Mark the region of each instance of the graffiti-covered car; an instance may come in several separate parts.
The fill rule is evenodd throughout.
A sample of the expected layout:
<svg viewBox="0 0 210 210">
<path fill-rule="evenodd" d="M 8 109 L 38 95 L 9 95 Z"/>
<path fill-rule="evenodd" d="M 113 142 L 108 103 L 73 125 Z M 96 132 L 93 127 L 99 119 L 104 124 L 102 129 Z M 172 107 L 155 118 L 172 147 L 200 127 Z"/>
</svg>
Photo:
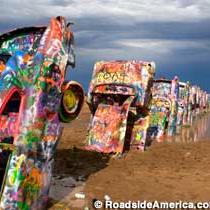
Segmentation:
<svg viewBox="0 0 210 210">
<path fill-rule="evenodd" d="M 208 110 L 208 95 L 206 91 L 202 91 L 201 102 L 201 106 L 200 104 L 202 112 L 202 113 L 206 113 Z"/>
<path fill-rule="evenodd" d="M 190 83 L 188 82 L 179 82 L 179 92 L 178 105 L 177 122 L 177 127 L 178 133 L 180 130 L 182 125 L 187 125 L 189 124 L 188 119 L 188 114 L 190 110 L 189 100 L 190 94 Z"/>
<path fill-rule="evenodd" d="M 176 76 L 173 80 L 161 79 L 155 80 L 153 81 L 152 96 L 152 100 L 150 110 L 150 120 L 148 132 L 148 136 L 151 138 L 155 138 L 160 139 L 163 135 L 167 134 L 170 135 L 174 135 L 176 132 L 177 113 L 178 107 L 178 101 L 177 103 L 179 92 L 179 82 L 177 77 Z"/>
<path fill-rule="evenodd" d="M 62 132 L 62 127 L 61 122 L 69 122 L 77 116 L 81 109 L 84 98 L 83 88 L 77 82 L 65 82 L 65 76 L 68 66 L 74 66 L 73 37 L 70 26 L 62 16 L 56 18 L 52 18 L 48 27 L 31 27 L 16 29 L 0 36 L 0 186 L 1 190 L 0 199 L 0 209 L 6 209 L 10 210 L 21 209 L 27 210 L 31 209 L 36 210 L 45 208 L 47 201 L 51 178 L 53 159 L 55 150 Z"/>
<path fill-rule="evenodd" d="M 201 89 L 200 88 L 200 92 L 199 97 L 200 97 L 199 104 L 199 111 L 200 109 L 199 113 L 202 114 L 206 112 L 207 110 L 208 105 L 207 100 L 208 102 L 208 97 L 207 92 Z"/>
<path fill-rule="evenodd" d="M 190 89 L 190 98 L 191 110 L 189 120 L 190 120 L 190 124 L 192 124 L 195 119 L 197 118 L 199 111 L 199 87 L 195 85 L 193 85 Z"/>
<path fill-rule="evenodd" d="M 199 114 L 201 114 L 207 112 L 209 108 L 209 104 L 208 103 L 209 97 L 206 91 L 201 90 L 198 86 L 194 85 L 192 86 L 190 86 L 189 93 L 189 100 L 188 117 L 188 125 L 192 125 L 193 121 L 197 119 Z"/>
<path fill-rule="evenodd" d="M 155 71 L 155 65 L 153 62 L 133 61 L 100 61 L 95 64 L 89 89 L 87 98 L 87 102 L 91 111 L 91 118 L 89 128 L 87 149 L 94 150 L 105 153 L 111 153 L 120 154 L 125 150 L 126 146 L 133 147 L 143 150 L 145 149 L 148 124 L 149 122 L 148 109 L 151 97 L 151 89 L 153 78 Z"/>
</svg>

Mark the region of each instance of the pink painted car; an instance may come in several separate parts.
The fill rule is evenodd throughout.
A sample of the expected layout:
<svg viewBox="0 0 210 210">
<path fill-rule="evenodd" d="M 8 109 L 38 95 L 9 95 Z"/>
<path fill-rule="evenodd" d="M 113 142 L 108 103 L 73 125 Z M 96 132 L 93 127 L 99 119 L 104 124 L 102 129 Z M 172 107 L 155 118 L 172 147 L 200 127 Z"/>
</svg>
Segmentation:
<svg viewBox="0 0 210 210">
<path fill-rule="evenodd" d="M 82 107 L 84 99 L 84 93 L 82 87 L 77 83 L 72 81 L 68 82 L 65 81 L 65 76 L 68 66 L 74 66 L 73 37 L 70 26 L 63 17 L 52 18 L 48 27 L 32 27 L 17 29 L 4 34 L 0 35 L 0 191 L 0 209 L 9 210 L 37 210 L 46 208 L 52 173 L 54 154 L 63 129 L 61 122 L 69 122 L 77 117 Z"/>
</svg>

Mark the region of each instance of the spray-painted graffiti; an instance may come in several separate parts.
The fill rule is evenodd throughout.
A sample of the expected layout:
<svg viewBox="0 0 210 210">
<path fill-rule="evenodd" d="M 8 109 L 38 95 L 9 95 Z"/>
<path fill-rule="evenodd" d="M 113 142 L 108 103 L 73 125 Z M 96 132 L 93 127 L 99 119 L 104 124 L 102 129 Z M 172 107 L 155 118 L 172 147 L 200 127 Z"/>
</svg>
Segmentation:
<svg viewBox="0 0 210 210">
<path fill-rule="evenodd" d="M 164 134 L 171 136 L 175 135 L 177 133 L 181 133 L 182 125 L 188 125 L 186 126 L 192 125 L 193 120 L 195 120 L 199 113 L 203 111 L 204 113 L 208 108 L 208 96 L 206 93 L 196 86 L 190 86 L 189 82 L 183 83 L 185 82 L 179 82 L 178 77 L 175 77 L 172 81 L 163 79 L 155 80 L 153 84 L 152 99 L 150 110 L 151 114 L 150 119 L 150 124 L 149 129 L 148 136 L 153 138 L 155 137 L 160 140 L 161 140 Z"/>
<path fill-rule="evenodd" d="M 144 150 L 146 145 L 146 139 L 148 124 L 148 108 L 151 97 L 151 90 L 152 82 L 155 71 L 154 63 L 133 61 L 121 61 L 103 62 L 103 61 L 95 64 L 92 79 L 90 83 L 87 100 L 92 114 L 90 122 L 87 149 L 100 151 L 106 153 L 122 153 L 127 145 L 135 147 Z"/>
<path fill-rule="evenodd" d="M 64 82 L 65 73 L 68 65 L 74 66 L 74 55 L 72 50 L 73 40 L 73 34 L 64 17 L 52 18 L 48 27 L 32 27 L 15 30 L 0 36 L 0 160 L 5 160 L 0 162 L 0 168 L 4 173 L 0 173 L 0 186 L 1 190 L 0 201 L 0 209 L 14 209 L 34 210 L 45 208 L 48 196 L 52 171 L 53 157 L 57 145 L 62 132 L 62 127 L 60 121 L 65 122 L 69 122 L 74 119 L 80 113 L 84 98 L 84 93 L 80 85 L 75 82 Z"/>
<path fill-rule="evenodd" d="M 178 105 L 177 122 L 177 132 L 180 132 L 181 126 L 184 125 L 188 125 L 189 123 L 188 119 L 189 119 L 188 115 L 190 114 L 190 106 L 189 102 L 190 90 L 190 84 L 189 82 L 185 83 L 181 82 L 179 84 L 179 92 Z"/>
<path fill-rule="evenodd" d="M 163 79 L 157 80 L 155 80 L 153 84 L 152 95 L 152 101 L 150 111 L 151 115 L 150 120 L 149 132 L 148 132 L 150 137 L 159 139 L 165 134 L 172 135 L 176 133 L 176 129 L 177 117 L 178 106 L 177 102 L 179 94 L 179 84 L 178 79 L 176 76 L 172 81 Z"/>
<path fill-rule="evenodd" d="M 96 84 L 105 83 L 116 83 L 114 82 L 123 83 L 128 83 L 129 81 L 128 75 L 124 74 L 126 73 L 114 72 L 99 72 L 97 75 L 96 80 Z"/>
</svg>

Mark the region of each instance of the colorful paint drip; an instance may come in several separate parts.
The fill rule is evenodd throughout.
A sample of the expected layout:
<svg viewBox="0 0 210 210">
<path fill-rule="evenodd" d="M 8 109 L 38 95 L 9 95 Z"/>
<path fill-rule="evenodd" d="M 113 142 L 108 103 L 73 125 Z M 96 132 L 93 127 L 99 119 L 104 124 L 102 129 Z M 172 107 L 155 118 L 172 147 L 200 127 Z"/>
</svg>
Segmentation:
<svg viewBox="0 0 210 210">
<path fill-rule="evenodd" d="M 48 27 L 33 27 L 17 29 L 0 36 L 0 186 L 1 190 L 0 201 L 0 209 L 15 210 L 33 210 L 44 209 L 48 199 L 48 195 L 52 173 L 53 159 L 57 144 L 62 133 L 62 129 L 61 122 L 69 122 L 77 117 L 82 107 L 84 99 L 84 93 L 82 88 L 77 82 L 64 82 L 67 66 L 74 66 L 73 37 L 70 26 L 62 16 L 56 18 L 52 18 Z"/>
<path fill-rule="evenodd" d="M 92 114 L 89 127 L 88 144 L 87 149 L 94 150 L 105 153 L 115 153 L 120 154 L 128 147 L 135 147 L 139 149 L 144 150 L 146 146 L 147 129 L 149 124 L 148 109 L 151 99 L 151 88 L 155 70 L 155 65 L 153 62 L 133 61 L 112 61 L 108 62 L 102 61 L 95 64 L 87 98 L 87 102 L 90 108 Z"/>
</svg>

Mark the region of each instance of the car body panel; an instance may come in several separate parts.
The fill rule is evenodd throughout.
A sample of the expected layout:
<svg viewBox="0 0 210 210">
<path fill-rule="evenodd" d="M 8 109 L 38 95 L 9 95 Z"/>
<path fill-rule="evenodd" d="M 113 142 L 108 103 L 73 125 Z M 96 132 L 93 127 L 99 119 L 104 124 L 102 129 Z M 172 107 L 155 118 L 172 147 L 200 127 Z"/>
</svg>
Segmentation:
<svg viewBox="0 0 210 210">
<path fill-rule="evenodd" d="M 69 60 L 70 53 L 73 53 L 70 49 L 73 42 L 73 34 L 64 17 L 60 17 L 52 18 L 48 27 L 33 27 L 18 29 L 7 33 L 0 36 L 0 57 L 4 65 L 0 73 L 0 134 L 0 150 L 1 148 L 0 158 L 4 159 L 0 164 L 1 169 L 4 169 L 4 174 L 1 174 L 1 182 L 0 209 L 17 209 L 34 210 L 47 208 L 46 207 L 52 174 L 53 159 L 55 151 L 63 129 L 59 119 L 59 110 L 62 103 L 62 97 L 67 88 L 63 88 L 66 70 L 69 64 L 74 65 Z"/>
<path fill-rule="evenodd" d="M 179 84 L 178 79 L 176 76 L 173 80 L 169 80 L 165 79 L 154 80 L 153 84 L 152 93 L 152 101 L 150 109 L 150 122 L 148 136 L 151 138 L 156 138 L 160 140 L 163 136 L 164 135 L 166 134 L 170 136 L 175 134 L 176 132 L 176 128 L 177 116 L 178 106 L 177 102 L 179 93 Z"/>
<path fill-rule="evenodd" d="M 92 149 L 106 153 L 122 153 L 124 150 L 127 143 L 131 147 L 137 147 L 144 151 L 146 144 L 146 134 L 148 125 L 147 121 L 148 111 L 148 107 L 150 102 L 152 81 L 155 71 L 155 64 L 151 62 L 137 61 L 102 61 L 95 64 L 87 98 L 87 102 L 90 108 L 92 116 L 90 122 L 87 149 Z"/>
</svg>

